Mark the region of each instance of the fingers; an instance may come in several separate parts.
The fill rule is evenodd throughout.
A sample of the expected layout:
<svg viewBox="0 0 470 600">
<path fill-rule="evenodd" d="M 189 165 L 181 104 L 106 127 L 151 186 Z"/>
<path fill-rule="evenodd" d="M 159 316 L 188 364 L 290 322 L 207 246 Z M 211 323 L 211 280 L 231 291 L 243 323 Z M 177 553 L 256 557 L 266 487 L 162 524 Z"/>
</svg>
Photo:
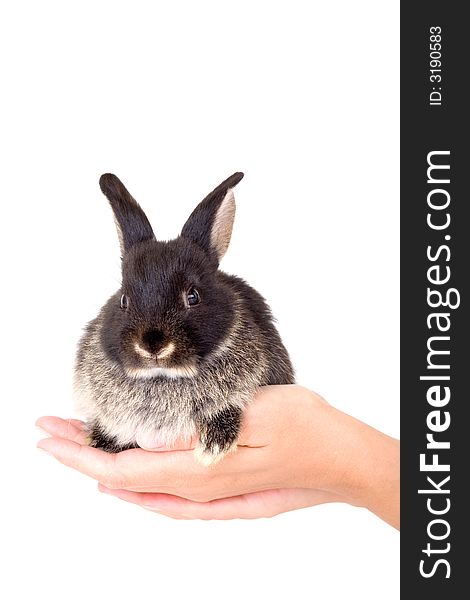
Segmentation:
<svg viewBox="0 0 470 600">
<path fill-rule="evenodd" d="M 114 484 L 116 467 L 115 462 L 116 455 L 105 452 L 101 450 L 84 445 L 68 439 L 57 437 L 53 437 L 40 440 L 37 444 L 38 448 L 42 449 L 53 456 L 63 464 L 73 468 L 99 481 L 107 481 L 109 486 Z"/>
<path fill-rule="evenodd" d="M 146 509 L 177 519 L 227 520 L 234 519 L 248 519 L 272 517 L 281 513 L 331 501 L 329 497 L 318 491 L 316 496 L 312 496 L 312 490 L 294 489 L 280 489 L 260 491 L 227 498 L 219 499 L 208 502 L 197 502 L 169 494 L 154 494 L 133 492 L 124 490 L 112 490 L 100 485 L 100 491 L 117 497 L 125 501 L 136 504 Z"/>
<path fill-rule="evenodd" d="M 46 451 L 63 464 L 93 478 L 111 489 L 123 489 L 137 492 L 168 493 L 198 501 L 205 501 L 255 491 L 264 485 L 263 466 L 266 461 L 260 454 L 262 449 L 239 448 L 236 452 L 211 467 L 205 467 L 197 462 L 192 451 L 150 452 L 140 449 L 133 449 L 113 454 L 63 438 L 54 437 L 44 439 L 38 442 L 38 447 Z M 254 468 L 255 474 L 249 473 Z"/>
<path fill-rule="evenodd" d="M 155 494 L 134 492 L 123 490 L 112 490 L 99 486 L 100 491 L 117 497 L 128 502 L 133 503 L 152 511 L 157 512 L 176 519 L 218 519 L 223 520 L 237 518 L 252 518 L 263 515 L 255 514 L 255 507 L 250 505 L 245 496 L 240 496 L 231 498 L 215 500 L 208 502 L 197 502 L 173 495 L 159 493 Z"/>
<path fill-rule="evenodd" d="M 84 423 L 81 421 L 73 419 L 69 419 L 65 420 L 58 417 L 50 416 L 45 416 L 40 418 L 36 421 L 36 425 L 48 433 L 52 436 L 70 440 L 82 444 L 86 444 L 87 434 Z"/>
<path fill-rule="evenodd" d="M 179 489 L 183 490 L 196 478 L 204 474 L 208 470 L 196 463 L 192 452 L 162 452 L 158 453 L 137 449 L 129 450 L 115 454 L 107 453 L 102 450 L 83 445 L 72 440 L 58 437 L 53 437 L 40 440 L 37 446 L 50 454 L 63 464 L 93 478 L 111 488 L 150 489 L 158 492 Z"/>
</svg>

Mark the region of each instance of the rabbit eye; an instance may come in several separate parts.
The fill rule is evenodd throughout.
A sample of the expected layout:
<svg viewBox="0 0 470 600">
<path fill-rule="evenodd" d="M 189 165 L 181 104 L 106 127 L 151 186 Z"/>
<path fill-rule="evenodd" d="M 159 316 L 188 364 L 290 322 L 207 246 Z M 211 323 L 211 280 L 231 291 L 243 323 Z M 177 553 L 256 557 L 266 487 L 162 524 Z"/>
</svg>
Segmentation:
<svg viewBox="0 0 470 600">
<path fill-rule="evenodd" d="M 186 298 L 188 306 L 194 306 L 200 303 L 200 297 L 199 293 L 196 288 L 192 287 L 188 292 Z"/>
<path fill-rule="evenodd" d="M 121 297 L 120 302 L 121 309 L 125 310 L 128 308 L 129 300 L 128 302 L 128 298 L 124 293 Z"/>
</svg>

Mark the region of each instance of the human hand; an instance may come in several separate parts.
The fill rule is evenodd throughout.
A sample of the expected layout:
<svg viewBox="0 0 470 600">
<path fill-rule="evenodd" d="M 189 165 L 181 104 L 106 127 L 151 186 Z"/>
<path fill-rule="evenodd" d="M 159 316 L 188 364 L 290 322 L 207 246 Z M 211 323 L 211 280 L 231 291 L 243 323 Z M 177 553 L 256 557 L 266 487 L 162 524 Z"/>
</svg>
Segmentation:
<svg viewBox="0 0 470 600">
<path fill-rule="evenodd" d="M 42 417 L 36 424 L 54 436 L 40 441 L 38 445 L 64 463 L 98 480 L 102 491 L 175 518 L 256 518 L 322 503 L 340 501 L 367 507 L 396 526 L 397 520 L 390 502 L 385 501 L 367 478 L 365 471 L 372 469 L 374 482 L 396 492 L 397 442 L 329 406 L 320 396 L 299 386 L 270 386 L 260 389 L 251 405 L 247 408 L 236 452 L 225 457 L 220 463 L 207 467 L 198 464 L 189 450 L 194 444 L 185 444 L 169 451 L 128 450 L 114 455 L 87 446 L 82 424 L 77 421 L 67 421 L 54 417 Z M 380 477 L 378 466 L 385 467 L 384 477 Z M 368 464 L 363 468 L 364 457 Z"/>
</svg>

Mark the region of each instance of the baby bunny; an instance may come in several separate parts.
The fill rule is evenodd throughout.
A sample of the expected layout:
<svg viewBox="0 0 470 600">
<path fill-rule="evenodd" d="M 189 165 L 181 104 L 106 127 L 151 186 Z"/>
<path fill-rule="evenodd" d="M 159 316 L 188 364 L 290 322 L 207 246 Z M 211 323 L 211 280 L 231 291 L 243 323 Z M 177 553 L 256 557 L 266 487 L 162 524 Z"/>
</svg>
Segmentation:
<svg viewBox="0 0 470 600">
<path fill-rule="evenodd" d="M 100 177 L 100 187 L 112 207 L 119 237 L 122 256 L 122 286 L 103 307 L 97 317 L 88 324 L 78 346 L 74 384 L 80 410 L 87 419 L 90 445 L 112 452 L 138 447 L 139 441 L 152 439 L 168 447 L 178 439 L 195 437 L 199 440 L 195 453 L 200 462 L 207 465 L 214 463 L 236 447 L 243 410 L 260 385 L 294 383 L 293 369 L 286 350 L 274 325 L 270 310 L 262 296 L 241 279 L 220 271 L 218 266 L 229 245 L 235 213 L 234 188 L 243 177 L 243 173 L 235 173 L 212 191 L 194 210 L 177 238 L 167 242 L 157 241 L 146 215 L 118 178 L 110 173 Z"/>
</svg>

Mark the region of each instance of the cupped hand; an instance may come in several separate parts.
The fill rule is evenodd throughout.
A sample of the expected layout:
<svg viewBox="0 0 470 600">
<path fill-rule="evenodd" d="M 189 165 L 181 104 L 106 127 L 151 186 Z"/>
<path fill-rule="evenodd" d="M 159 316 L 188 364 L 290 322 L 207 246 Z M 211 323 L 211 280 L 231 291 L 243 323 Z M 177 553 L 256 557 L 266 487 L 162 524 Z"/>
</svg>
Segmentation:
<svg viewBox="0 0 470 600">
<path fill-rule="evenodd" d="M 196 441 L 182 443 L 173 448 L 134 449 L 112 454 L 87 446 L 86 431 L 80 421 L 48 417 L 41 417 L 36 424 L 52 436 L 39 442 L 38 446 L 65 464 L 97 480 L 101 491 L 175 518 L 225 519 L 268 517 L 287 511 L 328 502 L 342 501 L 364 505 L 363 499 L 355 495 L 356 488 L 363 489 L 362 479 L 358 475 L 353 463 L 364 446 L 357 438 L 362 428 L 375 431 L 330 406 L 318 395 L 302 387 L 290 385 L 262 387 L 245 413 L 236 451 L 210 467 L 201 466 L 195 459 L 192 450 Z"/>
</svg>

